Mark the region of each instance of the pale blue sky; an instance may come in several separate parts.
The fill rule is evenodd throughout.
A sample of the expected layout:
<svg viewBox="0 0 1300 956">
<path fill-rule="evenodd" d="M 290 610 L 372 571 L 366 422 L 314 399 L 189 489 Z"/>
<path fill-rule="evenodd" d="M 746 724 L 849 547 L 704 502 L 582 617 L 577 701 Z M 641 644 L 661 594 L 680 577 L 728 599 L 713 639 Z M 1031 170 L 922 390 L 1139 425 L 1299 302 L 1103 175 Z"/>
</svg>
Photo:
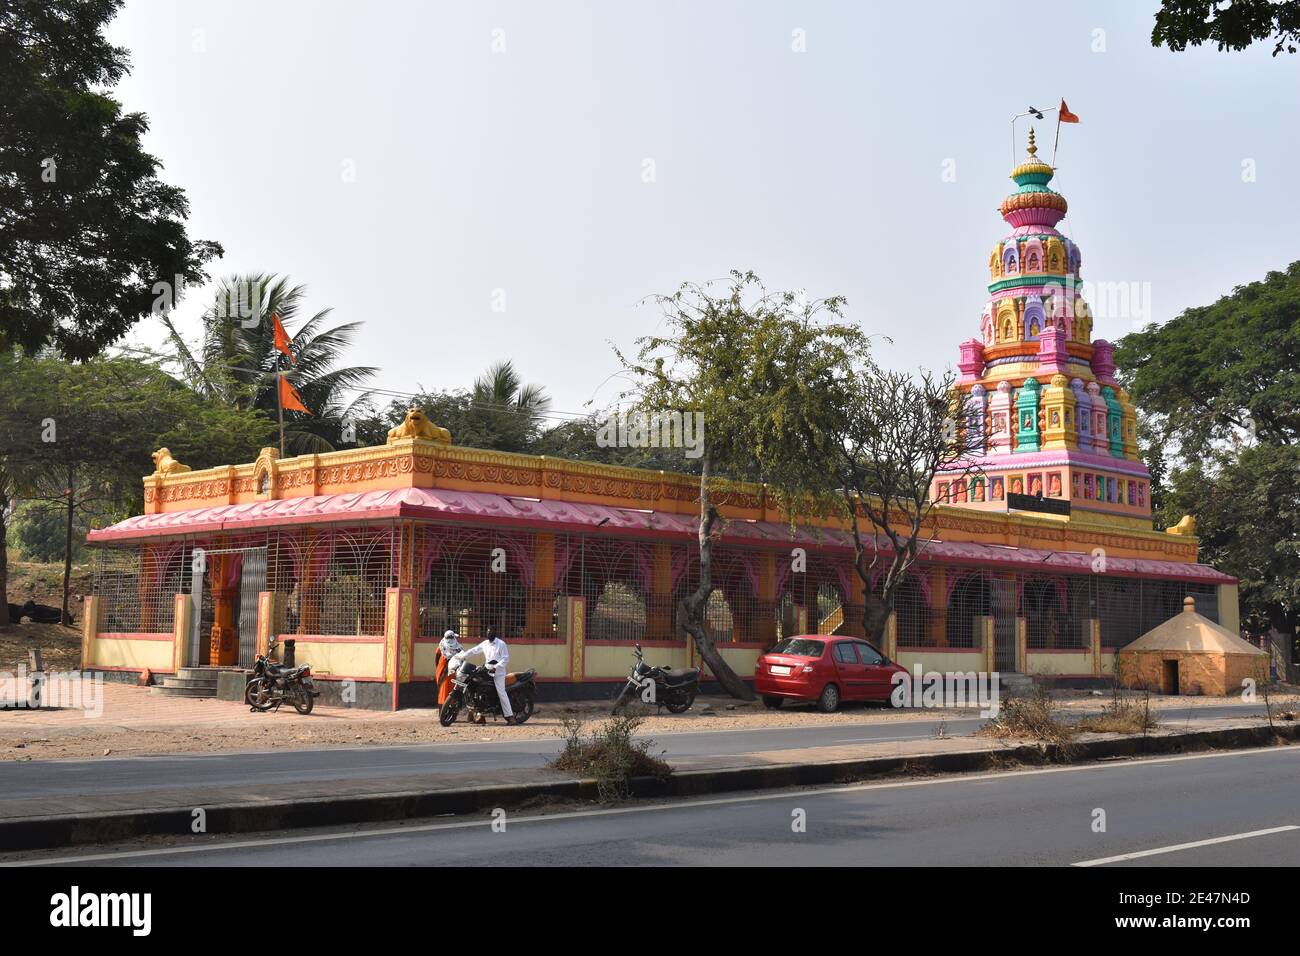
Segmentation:
<svg viewBox="0 0 1300 956">
<path fill-rule="evenodd" d="M 755 269 L 771 287 L 848 296 L 850 318 L 895 340 L 879 357 L 897 367 L 954 365 L 959 341 L 978 334 L 990 246 L 1007 231 L 995 208 L 1011 188 L 1009 119 L 1031 103 L 1044 110 L 1064 96 L 1083 123 L 1064 129 L 1055 186 L 1071 203 L 1063 228 L 1083 248 L 1085 280 L 1145 283 L 1157 322 L 1297 259 L 1300 56 L 1270 58 L 1271 43 L 1235 55 L 1205 49 L 1176 54 L 1149 46 L 1155 0 L 1077 3 L 416 2 L 412 0 L 129 0 L 111 35 L 131 51 L 135 71 L 117 91 L 126 106 L 151 115 L 148 145 L 191 198 L 191 235 L 220 240 L 227 251 L 212 273 L 274 269 L 310 286 L 310 303 L 366 325 L 354 362 L 380 366 L 379 386 L 402 389 L 466 386 L 490 361 L 513 357 L 527 379 L 546 384 L 561 411 L 615 397 L 613 341 L 626 348 L 659 319 L 639 298 L 737 267 Z M 1096 335 L 1116 340 L 1135 319 L 1098 317 Z M 1054 124 L 1036 123 L 1047 159 Z M 134 340 L 157 342 L 157 331 L 142 324 Z M 795 30 L 805 31 L 806 53 L 791 49 Z M 492 311 L 497 289 L 505 290 L 505 312 Z M 645 160 L 654 162 L 655 182 L 642 181 Z M 1254 162 L 1255 182 L 1243 182 L 1244 161 Z M 192 322 L 199 295 L 180 312 Z"/>
</svg>

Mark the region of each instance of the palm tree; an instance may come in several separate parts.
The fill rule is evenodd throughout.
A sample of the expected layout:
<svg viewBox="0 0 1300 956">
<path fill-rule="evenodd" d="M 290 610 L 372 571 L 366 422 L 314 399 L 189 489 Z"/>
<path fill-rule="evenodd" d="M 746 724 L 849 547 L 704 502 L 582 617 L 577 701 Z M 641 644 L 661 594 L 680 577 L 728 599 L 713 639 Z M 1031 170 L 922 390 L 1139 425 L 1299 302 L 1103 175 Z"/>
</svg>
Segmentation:
<svg viewBox="0 0 1300 956">
<path fill-rule="evenodd" d="M 506 360 L 490 365 L 485 374 L 475 381 L 471 395 L 473 401 L 480 406 L 522 415 L 535 425 L 550 406 L 550 400 L 542 386 L 534 384 L 524 385 L 511 360 Z"/>
<path fill-rule="evenodd" d="M 494 437 L 492 445 L 503 450 L 524 451 L 538 438 L 541 419 L 550 408 L 550 399 L 541 385 L 524 384 L 511 360 L 494 363 L 474 383 L 470 393 L 467 414 L 472 431 L 481 431 Z"/>
<path fill-rule="evenodd" d="M 299 324 L 299 313 L 305 314 L 306 286 L 290 284 L 288 276 L 252 274 L 225 277 L 219 283 L 213 303 L 202 315 L 203 341 L 197 353 L 190 350 L 167 316 L 163 316 L 190 385 L 200 394 L 240 409 L 260 408 L 275 420 L 278 406 L 277 375 L 282 369 L 313 414 L 285 411 L 285 441 L 287 454 L 299 454 L 331 451 L 341 442 L 345 423 L 354 422 L 371 411 L 371 394 L 363 387 L 376 370 L 372 367 L 342 366 L 338 364 L 362 325 L 358 321 L 324 328 L 333 309 L 322 309 Z M 277 315 L 291 338 L 292 365 L 275 349 L 273 315 Z"/>
</svg>

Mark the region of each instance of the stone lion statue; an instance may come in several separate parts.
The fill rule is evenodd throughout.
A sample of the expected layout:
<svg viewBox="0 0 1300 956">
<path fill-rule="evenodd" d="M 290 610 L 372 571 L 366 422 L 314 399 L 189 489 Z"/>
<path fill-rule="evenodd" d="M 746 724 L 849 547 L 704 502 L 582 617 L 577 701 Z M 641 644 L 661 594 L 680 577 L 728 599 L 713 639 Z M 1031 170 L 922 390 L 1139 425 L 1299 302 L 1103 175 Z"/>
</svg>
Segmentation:
<svg viewBox="0 0 1300 956">
<path fill-rule="evenodd" d="M 445 443 L 451 443 L 451 435 L 447 429 L 433 425 L 421 410 L 413 408 L 407 412 L 401 425 L 389 430 L 386 443 L 391 444 L 400 440 L 414 438 Z"/>
<path fill-rule="evenodd" d="M 167 475 L 191 472 L 190 466 L 182 464 L 173 458 L 168 448 L 164 447 L 154 452 L 152 456 L 156 469 L 155 474 Z"/>
<path fill-rule="evenodd" d="M 1196 519 L 1190 515 L 1184 515 L 1175 526 L 1166 529 L 1166 533 L 1177 535 L 1195 536 L 1196 532 Z"/>
</svg>

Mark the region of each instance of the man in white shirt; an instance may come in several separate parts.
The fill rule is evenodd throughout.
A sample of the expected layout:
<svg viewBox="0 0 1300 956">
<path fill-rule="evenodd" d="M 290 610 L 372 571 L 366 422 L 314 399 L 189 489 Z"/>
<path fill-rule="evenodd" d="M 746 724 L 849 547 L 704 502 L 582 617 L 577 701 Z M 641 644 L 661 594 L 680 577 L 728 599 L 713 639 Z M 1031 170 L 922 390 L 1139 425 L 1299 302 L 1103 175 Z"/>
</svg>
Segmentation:
<svg viewBox="0 0 1300 956">
<path fill-rule="evenodd" d="M 513 725 L 515 722 L 505 683 L 509 653 L 507 645 L 496 633 L 495 629 L 489 628 L 487 638 L 472 648 L 463 650 L 456 654 L 451 663 L 452 672 L 456 671 L 467 657 L 477 654 L 483 654 L 488 672 L 493 676 L 502 711 L 507 724 Z"/>
</svg>

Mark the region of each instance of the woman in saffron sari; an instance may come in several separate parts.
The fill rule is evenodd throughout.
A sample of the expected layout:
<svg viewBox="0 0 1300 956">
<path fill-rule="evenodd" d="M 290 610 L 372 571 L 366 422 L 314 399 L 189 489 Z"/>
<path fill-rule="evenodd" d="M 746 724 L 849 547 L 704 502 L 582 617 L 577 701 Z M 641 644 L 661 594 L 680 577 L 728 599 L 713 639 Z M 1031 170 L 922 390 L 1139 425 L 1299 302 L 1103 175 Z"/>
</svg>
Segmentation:
<svg viewBox="0 0 1300 956">
<path fill-rule="evenodd" d="M 437 701 L 439 709 L 444 704 L 450 693 L 452 682 L 452 676 L 449 669 L 450 660 L 463 649 L 458 635 L 454 630 L 448 629 L 438 646 L 435 664 L 435 678 L 438 688 L 438 697 Z"/>
</svg>

